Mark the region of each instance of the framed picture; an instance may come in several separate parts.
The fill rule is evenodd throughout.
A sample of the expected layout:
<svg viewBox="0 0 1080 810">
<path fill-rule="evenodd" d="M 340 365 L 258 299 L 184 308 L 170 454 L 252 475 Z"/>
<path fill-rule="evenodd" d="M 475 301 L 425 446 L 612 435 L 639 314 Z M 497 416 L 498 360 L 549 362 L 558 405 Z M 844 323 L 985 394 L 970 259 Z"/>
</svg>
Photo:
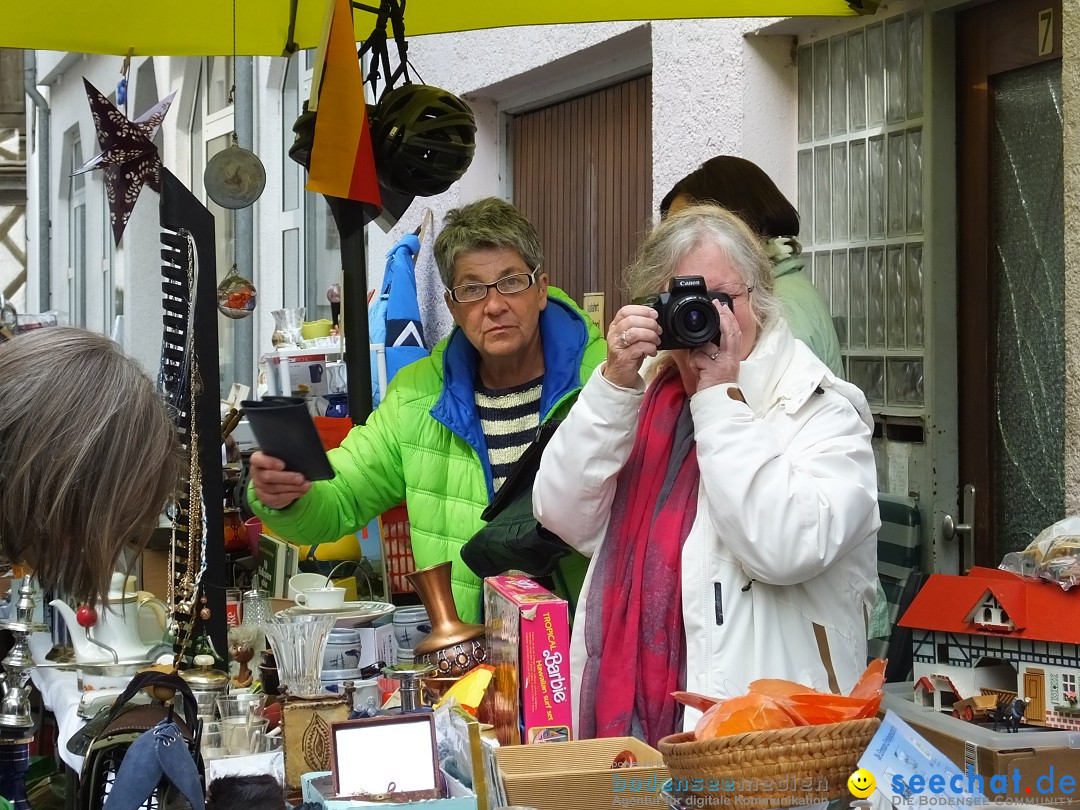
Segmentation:
<svg viewBox="0 0 1080 810">
<path fill-rule="evenodd" d="M 331 765 L 334 792 L 337 797 L 377 797 L 385 801 L 409 801 L 442 797 L 442 793 L 434 719 L 431 713 L 359 719 L 335 723 L 330 725 Z"/>
</svg>

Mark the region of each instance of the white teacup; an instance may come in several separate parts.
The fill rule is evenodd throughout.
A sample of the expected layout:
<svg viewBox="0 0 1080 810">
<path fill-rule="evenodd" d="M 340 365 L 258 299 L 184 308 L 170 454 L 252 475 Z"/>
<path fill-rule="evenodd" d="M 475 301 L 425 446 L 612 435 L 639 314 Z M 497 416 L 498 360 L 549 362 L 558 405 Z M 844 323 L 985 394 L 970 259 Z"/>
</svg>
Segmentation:
<svg viewBox="0 0 1080 810">
<path fill-rule="evenodd" d="M 326 576 L 322 574 L 305 572 L 296 574 L 291 577 L 288 582 L 288 598 L 294 600 L 298 594 L 306 590 L 311 589 L 320 588 L 333 585 L 333 583 L 328 581 Z"/>
<path fill-rule="evenodd" d="M 345 589 L 341 587 L 324 587 L 322 588 L 310 588 L 299 592 L 295 597 L 295 602 L 299 605 L 312 609 L 331 609 L 344 605 Z"/>
</svg>

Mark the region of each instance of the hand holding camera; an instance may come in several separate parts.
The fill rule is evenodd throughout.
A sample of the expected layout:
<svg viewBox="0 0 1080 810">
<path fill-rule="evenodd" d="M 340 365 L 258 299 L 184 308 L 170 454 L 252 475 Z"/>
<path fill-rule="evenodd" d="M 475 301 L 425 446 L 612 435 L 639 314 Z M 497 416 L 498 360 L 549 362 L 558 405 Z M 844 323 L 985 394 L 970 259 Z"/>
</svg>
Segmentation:
<svg viewBox="0 0 1080 810">
<path fill-rule="evenodd" d="M 719 333 L 715 339 L 717 344 L 707 343 L 688 353 L 687 361 L 691 370 L 696 373 L 696 386 L 695 393 L 715 385 L 737 382 L 740 365 L 743 358 L 743 336 L 737 319 L 729 306 L 717 301 L 713 301 L 719 320 Z"/>
<path fill-rule="evenodd" d="M 647 306 L 632 304 L 620 308 L 610 326 L 606 337 L 607 345 L 607 360 L 602 374 L 614 384 L 626 388 L 633 387 L 637 381 L 639 370 L 646 356 L 655 356 L 661 341 L 661 331 L 655 310 Z"/>
<path fill-rule="evenodd" d="M 708 291 L 703 276 L 675 276 L 670 283 L 668 292 L 657 293 L 634 299 L 633 304 L 651 307 L 656 311 L 662 337 L 658 349 L 695 349 L 708 343 L 717 344 L 720 333 L 719 311 L 713 304 L 714 300 L 725 304 L 730 312 L 733 306 L 731 297 L 725 293 Z"/>
<path fill-rule="evenodd" d="M 688 365 L 696 372 L 699 390 L 716 384 L 736 381 L 741 357 L 741 333 L 733 312 L 732 298 L 726 293 L 709 291 L 702 276 L 676 276 L 671 281 L 669 291 L 639 297 L 618 312 L 608 331 L 608 361 L 603 373 L 612 382 L 623 387 L 631 387 L 646 356 L 653 356 L 661 349 L 688 349 Z"/>
</svg>

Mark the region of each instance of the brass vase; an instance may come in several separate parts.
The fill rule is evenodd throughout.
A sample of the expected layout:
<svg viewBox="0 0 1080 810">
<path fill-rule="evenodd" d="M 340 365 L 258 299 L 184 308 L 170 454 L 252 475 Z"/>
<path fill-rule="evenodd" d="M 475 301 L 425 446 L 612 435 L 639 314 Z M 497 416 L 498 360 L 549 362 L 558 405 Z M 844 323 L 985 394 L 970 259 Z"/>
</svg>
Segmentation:
<svg viewBox="0 0 1080 810">
<path fill-rule="evenodd" d="M 459 677 L 485 661 L 487 657 L 484 641 L 485 627 L 479 624 L 469 624 L 461 621 L 454 602 L 451 581 L 452 563 L 447 562 L 405 575 L 427 609 L 431 632 L 414 650 L 415 659 L 419 663 L 429 663 L 436 667 L 440 676 Z"/>
</svg>

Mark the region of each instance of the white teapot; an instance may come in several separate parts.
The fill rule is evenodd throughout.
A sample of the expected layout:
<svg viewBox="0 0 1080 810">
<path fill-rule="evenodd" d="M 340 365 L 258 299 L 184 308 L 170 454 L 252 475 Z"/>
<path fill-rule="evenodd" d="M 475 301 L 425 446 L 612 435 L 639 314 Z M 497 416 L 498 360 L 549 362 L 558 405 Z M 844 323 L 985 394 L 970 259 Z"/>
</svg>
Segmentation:
<svg viewBox="0 0 1080 810">
<path fill-rule="evenodd" d="M 164 603 L 148 592 L 134 590 L 134 577 L 115 571 L 112 576 L 107 606 L 99 603 L 95 608 L 85 604 L 74 610 L 64 601 L 56 599 L 49 604 L 64 617 L 75 652 L 76 662 L 80 664 L 142 661 L 146 659 L 149 651 L 161 641 L 167 623 L 168 611 Z M 140 612 L 145 616 L 140 622 Z M 145 615 L 152 611 L 152 618 Z"/>
</svg>

